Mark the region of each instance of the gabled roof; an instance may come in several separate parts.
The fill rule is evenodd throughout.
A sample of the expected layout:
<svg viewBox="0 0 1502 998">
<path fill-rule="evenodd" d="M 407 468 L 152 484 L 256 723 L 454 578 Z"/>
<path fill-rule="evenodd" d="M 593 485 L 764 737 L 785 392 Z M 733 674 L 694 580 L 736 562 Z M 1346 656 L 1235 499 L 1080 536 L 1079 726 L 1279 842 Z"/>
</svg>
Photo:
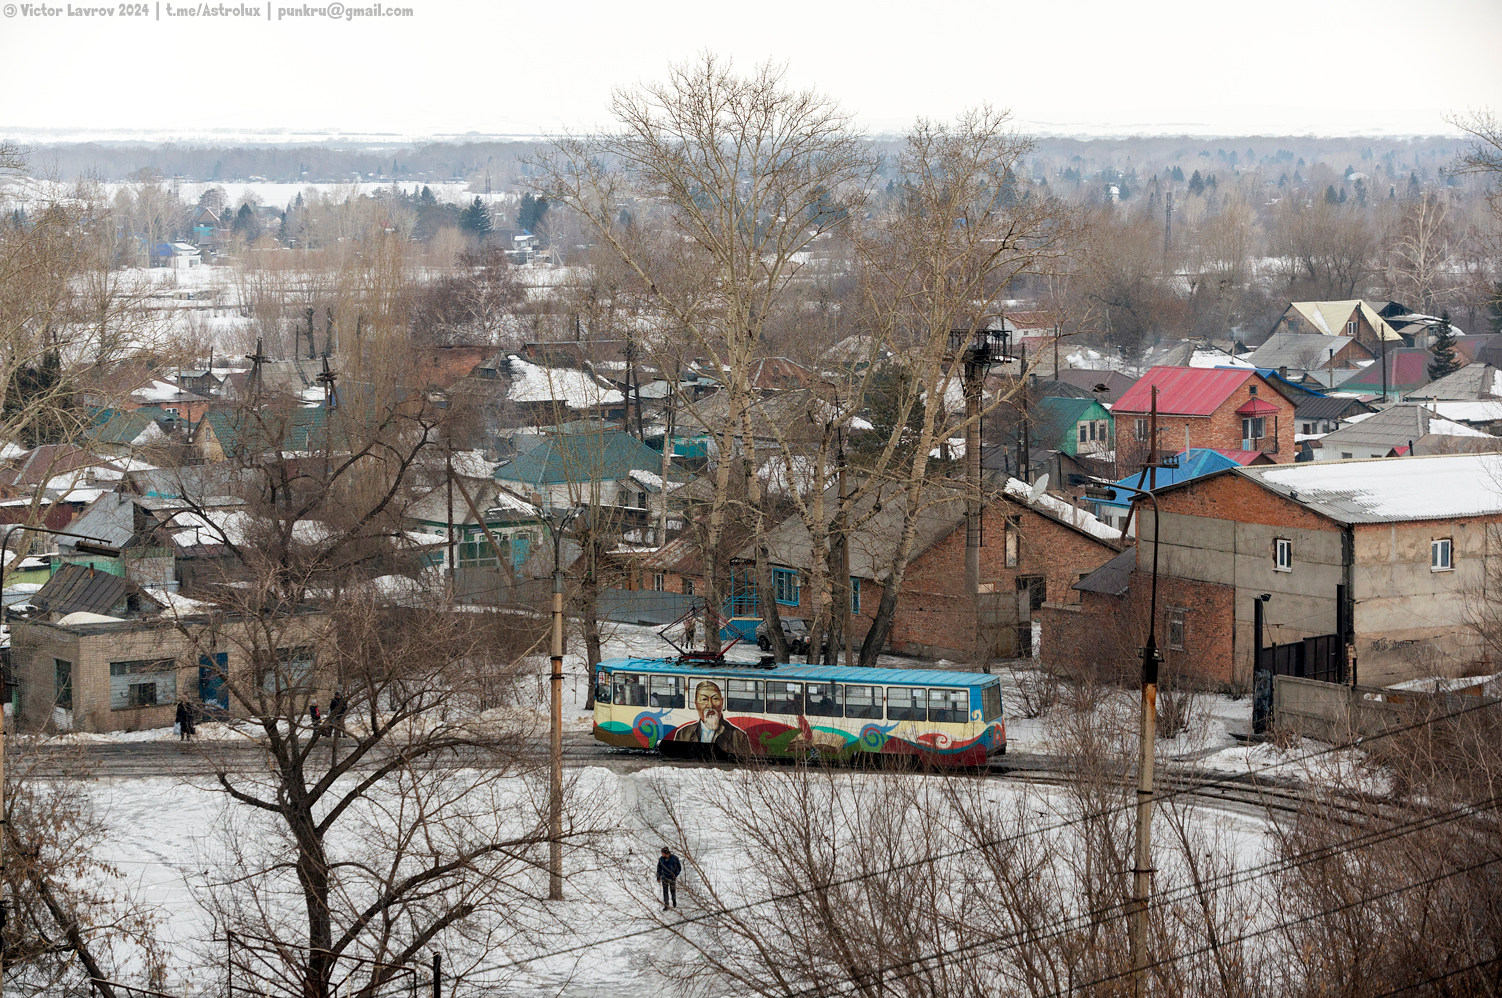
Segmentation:
<svg viewBox="0 0 1502 998">
<path fill-rule="evenodd" d="M 107 614 L 126 606 L 129 598 L 133 596 L 139 599 L 141 608 L 148 610 L 160 610 L 161 604 L 150 596 L 139 586 L 122 577 L 103 572 L 88 566 L 68 564 L 59 567 L 46 584 L 27 601 L 46 613 L 67 614 L 81 611 L 90 613 Z"/>
<path fill-rule="evenodd" d="M 1334 336 L 1317 333 L 1306 334 L 1289 332 L 1278 332 L 1244 358 L 1258 368 L 1285 368 L 1304 371 L 1322 369 L 1329 364 L 1332 356 L 1338 354 L 1353 341 L 1352 337 L 1342 335 Z"/>
<path fill-rule="evenodd" d="M 1251 377 L 1265 383 L 1254 369 L 1248 368 L 1155 367 L 1148 372 L 1112 405 L 1113 412 L 1147 413 L 1151 408 L 1153 387 L 1158 387 L 1157 412 L 1167 415 L 1208 416 L 1212 414 Z M 1270 384 L 1269 390 L 1277 392 Z"/>
<path fill-rule="evenodd" d="M 1471 401 L 1495 398 L 1502 398 L 1502 371 L 1486 363 L 1471 363 L 1427 385 L 1409 397 L 1430 400 L 1459 401 Z"/>
<path fill-rule="evenodd" d="M 1081 579 L 1072 588 L 1084 592 L 1089 592 L 1118 597 L 1123 595 L 1128 591 L 1130 574 L 1135 569 L 1136 547 L 1129 547 L 1103 565 Z"/>
<path fill-rule="evenodd" d="M 1111 404 L 1118 400 L 1135 383 L 1132 378 L 1116 370 L 1077 368 L 1065 368 L 1055 372 L 1054 379 L 1091 392 L 1104 403 Z M 1099 392 L 1093 390 L 1099 386 L 1104 386 L 1104 390 Z"/>
<path fill-rule="evenodd" d="M 1320 441 L 1321 448 L 1328 452 L 1344 446 L 1385 447 L 1391 448 L 1405 445 L 1429 435 L 1487 438 L 1492 436 L 1484 431 L 1441 418 L 1428 407 L 1418 403 L 1397 403 L 1377 412 L 1357 422 L 1326 434 Z M 1502 448 L 1502 438 L 1495 438 L 1498 444 Z"/>
<path fill-rule="evenodd" d="M 1402 337 L 1372 305 L 1361 300 L 1294 302 L 1288 306 L 1311 324 L 1315 330 L 1326 335 L 1344 335 L 1345 324 L 1359 311 L 1377 333 L 1380 339 L 1392 342 L 1402 342 Z"/>
<path fill-rule="evenodd" d="M 493 476 L 500 481 L 518 482 L 533 488 L 562 483 L 598 481 L 626 478 L 632 470 L 660 471 L 662 455 L 626 433 L 610 430 L 598 433 L 572 433 L 548 437 L 530 450 L 497 467 Z"/>
<path fill-rule="evenodd" d="M 1388 349 L 1386 357 L 1387 372 L 1387 387 L 1389 394 L 1415 390 L 1429 383 L 1428 366 L 1433 357 L 1427 349 L 1415 348 Z M 1339 384 L 1340 390 L 1361 389 L 1374 389 L 1380 392 L 1383 382 L 1382 361 L 1380 360 L 1362 369 Z"/>
<path fill-rule="evenodd" d="M 1276 414 L 1280 411 L 1278 407 L 1261 398 L 1253 397 L 1235 410 L 1236 415 L 1257 417 Z"/>
<path fill-rule="evenodd" d="M 1317 420 L 1338 419 L 1355 412 L 1374 412 L 1374 408 L 1361 400 L 1347 396 L 1332 396 L 1311 395 L 1297 399 L 1295 414 L 1298 419 Z"/>
</svg>

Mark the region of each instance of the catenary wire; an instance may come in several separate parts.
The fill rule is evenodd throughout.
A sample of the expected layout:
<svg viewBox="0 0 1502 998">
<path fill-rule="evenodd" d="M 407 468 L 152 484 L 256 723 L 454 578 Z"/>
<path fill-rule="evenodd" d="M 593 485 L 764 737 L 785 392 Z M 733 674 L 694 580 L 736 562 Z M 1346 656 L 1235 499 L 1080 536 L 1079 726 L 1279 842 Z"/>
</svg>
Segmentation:
<svg viewBox="0 0 1502 998">
<path fill-rule="evenodd" d="M 661 924 L 635 929 L 583 943 L 509 961 L 477 967 L 476 971 L 504 970 L 551 958 L 581 953 L 597 947 L 657 933 L 725 915 L 795 899 L 810 893 L 923 866 L 970 851 L 974 846 L 968 845 L 963 848 L 939 853 L 879 870 L 834 880 L 817 888 L 803 888 L 689 917 L 669 925 Z M 1483 701 L 1462 708 L 1335 744 L 1288 759 L 1265 764 L 1240 773 L 1232 773 L 1184 786 L 1154 797 L 1154 803 L 1196 794 L 1207 788 L 1239 782 L 1249 775 L 1343 751 L 1455 717 L 1496 706 L 1495 702 Z M 978 844 L 985 846 L 1003 845 L 1018 839 L 1068 828 L 1117 813 L 1136 810 L 1136 802 L 1123 804 Z"/>
</svg>

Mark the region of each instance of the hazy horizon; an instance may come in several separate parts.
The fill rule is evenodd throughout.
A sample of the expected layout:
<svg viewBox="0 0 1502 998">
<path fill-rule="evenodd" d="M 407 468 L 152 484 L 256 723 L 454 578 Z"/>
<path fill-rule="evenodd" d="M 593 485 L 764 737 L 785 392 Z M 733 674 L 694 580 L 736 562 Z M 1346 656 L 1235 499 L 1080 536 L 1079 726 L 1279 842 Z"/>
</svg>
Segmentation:
<svg viewBox="0 0 1502 998">
<path fill-rule="evenodd" d="M 392 0 L 412 15 L 336 19 L 288 15 L 277 4 L 224 4 L 243 15 L 169 19 L 155 0 L 141 19 L 25 15 L 37 6 L 6 3 L 0 26 L 0 87 L 14 95 L 0 121 L 0 135 L 137 135 L 136 141 L 188 140 L 208 134 L 380 136 L 380 141 L 475 136 L 527 137 L 599 129 L 608 122 L 611 88 L 664 78 L 670 66 L 711 50 L 746 70 L 767 58 L 786 64 L 789 85 L 818 89 L 840 103 L 868 135 L 901 134 L 919 115 L 942 119 L 983 101 L 1012 110 L 1020 130 L 1055 136 L 1426 136 L 1455 134 L 1443 117 L 1502 103 L 1502 69 L 1494 55 L 1502 33 L 1502 5 L 1490 0 L 1437 0 L 1420 14 L 1399 0 L 1374 0 L 1354 19 L 1348 10 L 1292 0 L 1269 0 L 1255 9 L 1175 8 L 1167 22 L 1094 0 L 1061 9 L 1019 4 L 1002 7 L 966 0 L 925 5 L 919 12 L 771 1 L 755 11 L 707 10 L 676 0 L 626 9 L 594 0 L 570 7 L 566 23 L 546 9 L 450 0 Z"/>
</svg>

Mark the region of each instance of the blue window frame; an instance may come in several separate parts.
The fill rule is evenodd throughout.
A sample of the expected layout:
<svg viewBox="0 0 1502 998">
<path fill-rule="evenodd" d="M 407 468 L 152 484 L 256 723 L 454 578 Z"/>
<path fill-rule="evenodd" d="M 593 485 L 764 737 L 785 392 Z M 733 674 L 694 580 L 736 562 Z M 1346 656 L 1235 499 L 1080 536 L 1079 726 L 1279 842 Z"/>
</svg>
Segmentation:
<svg viewBox="0 0 1502 998">
<path fill-rule="evenodd" d="M 860 614 L 860 579 L 856 577 L 850 577 L 851 593 L 851 613 L 856 614 Z"/>
<path fill-rule="evenodd" d="M 776 601 L 780 604 L 795 606 L 799 604 L 799 589 L 796 570 L 790 569 L 773 569 L 774 591 Z"/>
</svg>

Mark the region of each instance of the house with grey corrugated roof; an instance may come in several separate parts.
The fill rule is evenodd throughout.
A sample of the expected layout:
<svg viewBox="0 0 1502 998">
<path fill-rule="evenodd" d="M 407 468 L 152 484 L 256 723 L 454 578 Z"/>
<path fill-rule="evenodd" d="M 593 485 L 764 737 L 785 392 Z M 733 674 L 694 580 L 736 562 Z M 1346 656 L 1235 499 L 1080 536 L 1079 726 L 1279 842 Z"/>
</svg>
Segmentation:
<svg viewBox="0 0 1502 998">
<path fill-rule="evenodd" d="M 1479 429 L 1441 417 L 1429 407 L 1419 403 L 1399 403 L 1350 423 L 1314 441 L 1314 460 L 1322 461 L 1379 458 L 1412 454 L 1502 451 L 1502 439 Z"/>
</svg>

